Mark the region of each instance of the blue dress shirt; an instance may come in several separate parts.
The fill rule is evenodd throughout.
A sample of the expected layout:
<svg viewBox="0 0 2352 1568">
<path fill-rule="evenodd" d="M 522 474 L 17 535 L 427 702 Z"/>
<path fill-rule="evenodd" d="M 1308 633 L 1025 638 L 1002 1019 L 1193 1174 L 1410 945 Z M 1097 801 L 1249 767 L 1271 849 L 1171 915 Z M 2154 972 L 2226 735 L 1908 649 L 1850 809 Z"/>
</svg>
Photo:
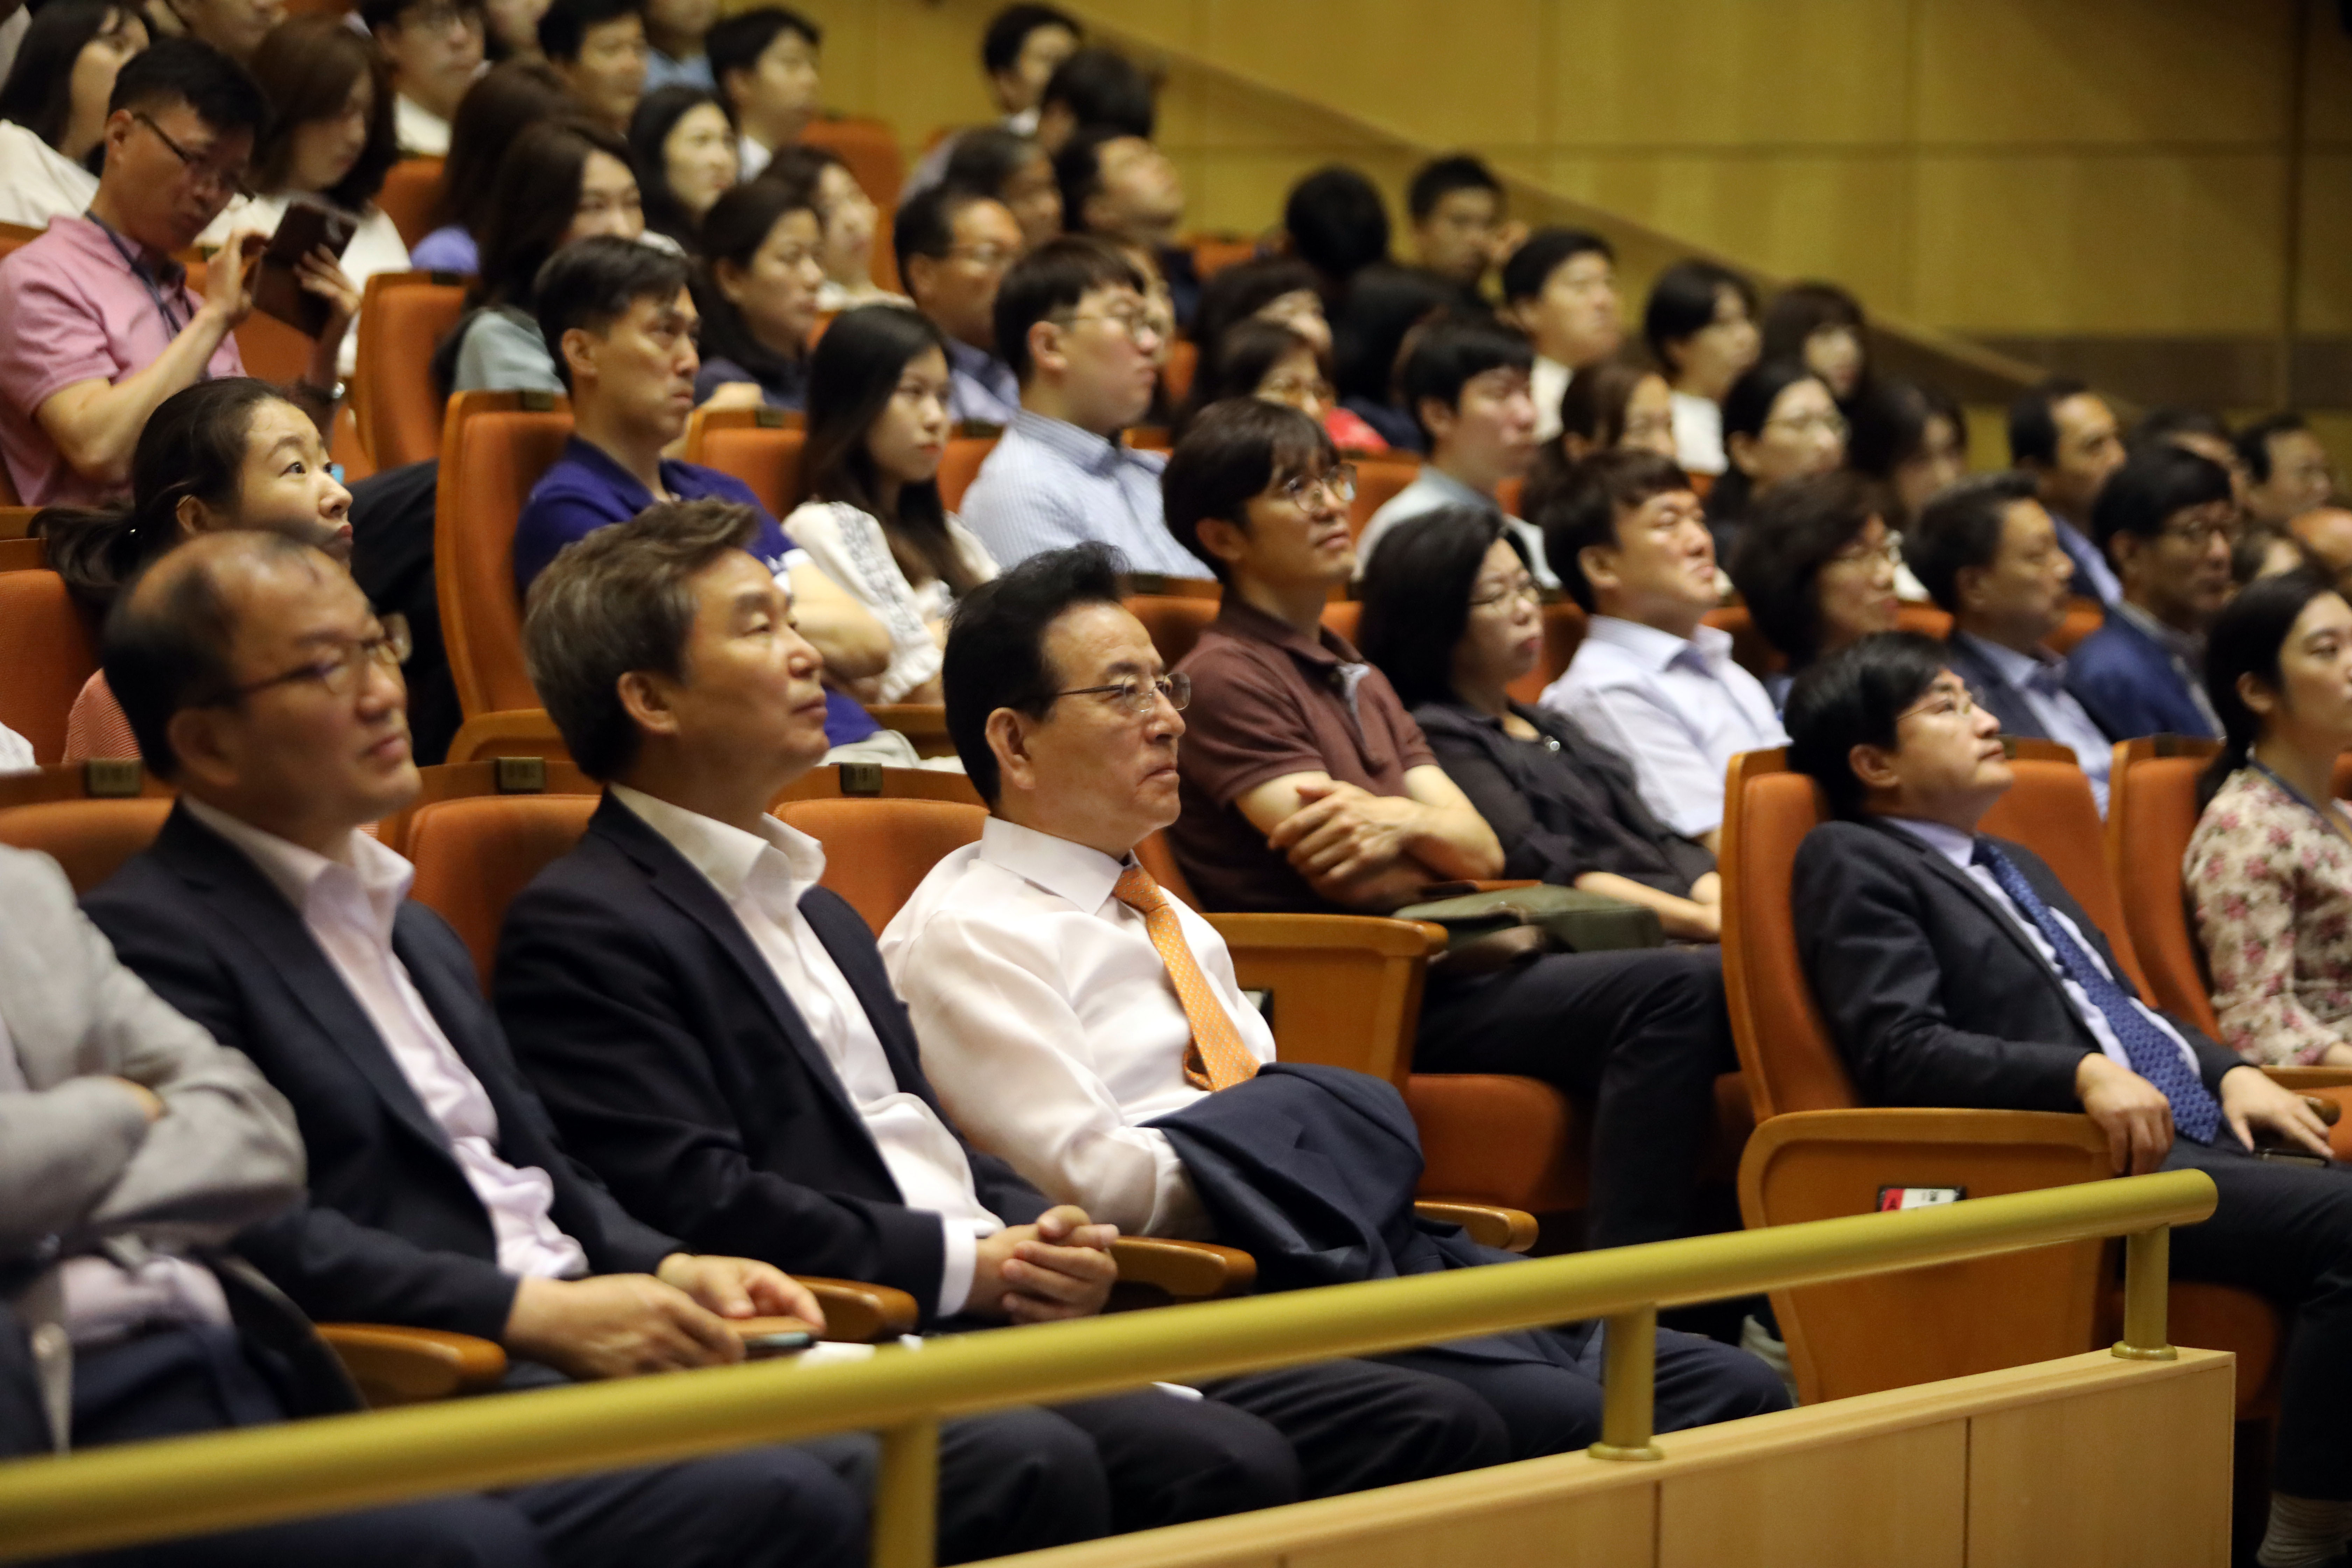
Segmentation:
<svg viewBox="0 0 2352 1568">
<path fill-rule="evenodd" d="M 983 464 L 962 501 L 959 520 L 977 536 L 1003 570 L 1034 554 L 1090 542 L 1108 543 L 1123 553 L 1128 570 L 1195 578 L 1213 576 L 1208 567 L 1176 542 L 1164 524 L 1160 483 L 1166 455 L 1130 449 L 1118 441 L 1024 409 L 1017 414 Z"/>
</svg>

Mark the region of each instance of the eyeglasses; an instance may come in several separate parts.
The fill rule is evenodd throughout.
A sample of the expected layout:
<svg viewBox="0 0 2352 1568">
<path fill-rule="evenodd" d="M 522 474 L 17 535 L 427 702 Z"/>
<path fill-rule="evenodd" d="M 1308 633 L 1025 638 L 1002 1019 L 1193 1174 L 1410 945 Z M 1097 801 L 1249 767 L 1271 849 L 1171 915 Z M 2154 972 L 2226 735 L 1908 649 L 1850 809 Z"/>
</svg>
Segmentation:
<svg viewBox="0 0 2352 1568">
<path fill-rule="evenodd" d="M 202 163 L 198 156 L 182 146 L 144 111 L 132 110 L 132 118 L 150 131 L 157 139 L 184 166 L 200 190 L 209 186 L 220 194 L 251 199 L 255 194 L 244 178 L 243 173 Z"/>
<path fill-rule="evenodd" d="M 2217 540 L 2226 542 L 2233 541 L 2237 531 L 2234 518 L 2178 523 L 2167 526 L 2161 531 L 2160 537 L 2188 542 L 2201 549 L 2208 548 Z"/>
<path fill-rule="evenodd" d="M 1140 344 L 1148 334 L 1156 341 L 1165 335 L 1166 329 L 1157 314 L 1148 307 L 1107 309 L 1097 313 L 1072 312 L 1060 319 L 1067 322 L 1094 321 L 1114 327 L 1131 341 Z"/>
<path fill-rule="evenodd" d="M 1897 722 L 1915 716 L 1937 718 L 1956 716 L 1965 718 L 1974 713 L 1978 705 L 1971 693 L 1964 686 L 1932 688 L 1928 696 L 1911 708 L 1897 715 Z"/>
<path fill-rule="evenodd" d="M 1891 534 L 1882 543 L 1874 548 L 1853 543 L 1839 551 L 1829 558 L 1827 564 L 1834 566 L 1883 564 L 1898 569 L 1903 562 L 1900 535 Z"/>
<path fill-rule="evenodd" d="M 1173 710 L 1181 712 L 1188 707 L 1192 687 L 1188 673 L 1172 673 L 1151 680 L 1138 676 L 1120 682 L 1055 692 L 1053 699 L 1081 695 L 1117 694 L 1120 704 L 1136 716 L 1149 716 L 1153 712 L 1157 700 L 1163 698 Z"/>
<path fill-rule="evenodd" d="M 1824 432 L 1841 439 L 1848 434 L 1848 422 L 1835 411 L 1796 416 L 1769 417 L 1765 422 L 1767 426 L 1778 426 L 1800 435 Z"/>
<path fill-rule="evenodd" d="M 1274 487 L 1272 492 L 1293 506 L 1303 508 L 1309 505 L 1317 490 L 1324 491 L 1336 504 L 1344 505 L 1353 502 L 1356 493 L 1357 470 L 1353 465 L 1340 464 L 1318 476 L 1297 476 Z"/>
<path fill-rule="evenodd" d="M 1520 600 L 1535 604 L 1541 603 L 1541 590 L 1529 574 L 1522 573 L 1511 581 L 1486 593 L 1474 595 L 1468 602 L 1472 608 L 1486 608 Z"/>
<path fill-rule="evenodd" d="M 391 613 L 381 617 L 381 632 L 375 637 L 343 641 L 333 653 L 279 674 L 231 689 L 204 706 L 228 705 L 278 686 L 307 681 L 318 683 L 331 698 L 349 698 L 358 688 L 361 671 L 371 663 L 391 670 L 404 665 L 413 651 L 413 639 L 404 616 Z"/>
</svg>

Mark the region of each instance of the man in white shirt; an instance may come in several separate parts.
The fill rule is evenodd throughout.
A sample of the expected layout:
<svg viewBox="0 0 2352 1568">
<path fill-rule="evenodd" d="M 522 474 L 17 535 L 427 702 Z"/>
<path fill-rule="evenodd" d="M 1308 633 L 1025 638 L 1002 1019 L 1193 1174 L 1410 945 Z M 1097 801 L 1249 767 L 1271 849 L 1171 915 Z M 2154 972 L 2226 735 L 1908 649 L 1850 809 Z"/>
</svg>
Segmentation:
<svg viewBox="0 0 2352 1568">
<path fill-rule="evenodd" d="M 846 903 L 823 886 L 823 847 L 767 815 L 767 804 L 824 753 L 818 659 L 792 626 L 789 591 L 748 553 L 750 510 L 707 502 L 659 506 L 566 550 L 535 584 L 523 635 L 535 684 L 579 765 L 610 787 L 583 840 L 514 901 L 502 937 L 494 993 L 512 1041 L 569 1141 L 627 1203 L 677 1232 L 795 1268 L 889 1284 L 915 1296 L 928 1326 L 970 1327 L 1085 1316 L 1101 1310 L 1115 1276 L 1112 1227 L 1047 1199 L 1001 1161 L 970 1151 L 941 1111 L 869 931 Z M 1110 1498 L 1108 1521 L 1087 1517 L 1072 1491 L 1071 1534 L 1155 1525 L 1438 1473 L 1500 1457 L 1482 1412 L 1441 1384 L 1364 1363 L 1344 1363 L 1216 1382 L 1198 1402 L 1151 1391 L 1023 1414 L 1026 1419 L 1091 1438 Z M 942 1488 L 943 1518 L 953 1516 L 959 1486 L 994 1484 L 983 1473 Z"/>
<path fill-rule="evenodd" d="M 1645 805 L 1674 831 L 1718 848 L 1726 765 L 1734 754 L 1786 744 L 1785 733 L 1760 681 L 1732 660 L 1730 636 L 1702 622 L 1719 599 L 1713 542 L 1687 479 L 1674 463 L 1653 453 L 1622 450 L 1596 454 L 1580 468 L 1578 486 L 1546 516 L 1545 531 L 1569 592 L 1593 619 L 1568 669 L 1543 693 L 1540 705 L 1564 714 L 1633 763 Z"/>
<path fill-rule="evenodd" d="M 156 843 L 84 901 L 129 968 L 224 1044 L 244 1052 L 291 1104 L 311 1154 L 308 1202 L 240 1233 L 239 1250 L 312 1317 L 437 1327 L 499 1341 L 514 1359 L 511 1387 L 740 1362 L 745 1346 L 728 1321 L 766 1312 L 822 1321 L 814 1297 L 769 1263 L 693 1254 L 630 1215 L 562 1150 L 479 994 L 467 950 L 443 920 L 407 899 L 409 864 L 359 829 L 412 803 L 417 790 L 398 668 L 406 629 L 379 621 L 342 568 L 317 550 L 276 534 L 205 534 L 166 557 L 118 603 L 106 642 L 107 675 L 151 769 L 176 783 L 181 799 Z M 856 1439 L 758 1450 L 658 1469 L 530 1487 L 509 1494 L 551 1559 L 582 1564 L 850 1563 L 863 1553 L 862 1502 L 844 1474 L 864 1464 Z"/>
<path fill-rule="evenodd" d="M 1529 386 L 1533 353 L 1525 338 L 1489 321 L 1446 320 L 1423 330 L 1407 356 L 1401 378 L 1405 400 L 1430 441 L 1429 455 L 1416 478 L 1372 514 L 1357 543 L 1358 574 L 1360 577 L 1390 527 L 1444 506 L 1469 506 L 1499 512 L 1498 489 L 1505 480 L 1523 479 L 1536 458 L 1538 412 Z M 1558 587 L 1539 529 L 1506 512 L 1506 521 L 1528 552 L 1530 570 L 1542 586 Z"/>
<path fill-rule="evenodd" d="M 1906 552 L 1928 592 L 1955 619 L 1948 645 L 1953 667 L 1978 702 L 1994 714 L 2004 733 L 2061 742 L 2074 751 L 2104 815 L 2107 804 L 2112 738 L 2073 688 L 2065 663 L 2045 642 L 2063 622 L 2074 570 L 2029 476 L 2011 472 L 1968 479 L 1931 500 L 1906 534 Z"/>
<path fill-rule="evenodd" d="M 402 154 L 408 157 L 446 157 L 453 120 L 459 100 L 483 69 L 487 23 L 480 0 L 368 0 L 360 14 L 394 68 L 395 139 Z"/>
</svg>

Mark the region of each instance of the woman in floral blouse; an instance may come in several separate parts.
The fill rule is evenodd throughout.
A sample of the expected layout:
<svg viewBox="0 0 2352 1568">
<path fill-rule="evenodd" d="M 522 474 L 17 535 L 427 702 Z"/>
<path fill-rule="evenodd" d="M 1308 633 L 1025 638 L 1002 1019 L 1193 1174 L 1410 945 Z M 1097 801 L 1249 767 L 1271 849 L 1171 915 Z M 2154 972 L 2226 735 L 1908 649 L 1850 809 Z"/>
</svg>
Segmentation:
<svg viewBox="0 0 2352 1568">
<path fill-rule="evenodd" d="M 2254 1063 L 2273 1065 L 2352 1065 L 2352 817 L 2331 794 L 2336 757 L 2352 744 L 2352 605 L 2315 574 L 2295 573 L 2250 584 L 2223 612 L 2209 635 L 2206 677 L 2209 694 L 2224 722 L 2226 741 L 2200 785 L 2207 801 L 2187 854 L 2183 869 L 2209 964 L 2222 1040 Z"/>
</svg>

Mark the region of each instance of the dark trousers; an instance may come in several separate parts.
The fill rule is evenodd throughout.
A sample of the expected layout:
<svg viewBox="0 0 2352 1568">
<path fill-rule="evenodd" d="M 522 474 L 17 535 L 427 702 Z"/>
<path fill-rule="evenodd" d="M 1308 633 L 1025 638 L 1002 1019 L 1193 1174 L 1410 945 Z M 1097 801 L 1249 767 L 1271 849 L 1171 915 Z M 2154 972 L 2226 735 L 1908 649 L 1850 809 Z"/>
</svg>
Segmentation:
<svg viewBox="0 0 2352 1568">
<path fill-rule="evenodd" d="M 647 1563 L 720 1568 L 747 1564 L 854 1566 L 865 1560 L 866 1502 L 823 1458 L 796 1448 L 769 1447 L 682 1464 L 525 1487 L 499 1496 L 459 1497 L 136 1548 L 82 1561 L 120 1568 L 630 1568 Z M 285 1418 L 278 1389 L 230 1330 L 181 1328 L 78 1355 L 74 1369 L 74 1444 L 80 1448 L 269 1423 Z"/>
<path fill-rule="evenodd" d="M 1664 1239 L 1687 1233 L 1692 1222 L 1696 1173 L 1714 1122 L 1714 1081 L 1737 1065 L 1729 1033 L 1718 949 L 1687 948 L 1544 956 L 1488 975 L 1429 982 L 1414 1055 L 1419 1071 L 1523 1075 L 1546 1081 L 1591 1104 L 1591 1195 L 1587 1216 L 1588 1245 L 1600 1247 Z"/>
<path fill-rule="evenodd" d="M 2212 1218 L 2173 1232 L 2170 1261 L 2178 1277 L 2249 1288 L 2274 1300 L 2290 1319 L 2281 1379 L 2273 1484 L 2278 1491 L 2311 1499 L 2352 1500 L 2352 1431 L 2345 1418 L 2352 1405 L 2352 1167 L 2322 1168 L 2261 1161 L 2233 1146 L 2210 1147 L 2178 1139 L 2163 1168 L 2203 1170 L 2214 1179 L 2220 1198 Z"/>
</svg>

